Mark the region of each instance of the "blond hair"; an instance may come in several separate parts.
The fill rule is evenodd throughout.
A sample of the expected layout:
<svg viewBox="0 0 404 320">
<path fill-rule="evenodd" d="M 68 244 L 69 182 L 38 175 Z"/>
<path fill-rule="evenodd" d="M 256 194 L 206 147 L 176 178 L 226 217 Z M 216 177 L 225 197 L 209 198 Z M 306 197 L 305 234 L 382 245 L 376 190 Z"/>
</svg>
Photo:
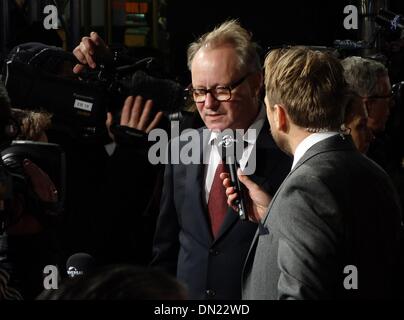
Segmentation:
<svg viewBox="0 0 404 320">
<path fill-rule="evenodd" d="M 190 71 L 191 69 L 192 62 L 197 52 L 202 48 L 206 48 L 213 49 L 225 45 L 229 45 L 233 46 L 237 54 L 239 61 L 239 69 L 251 72 L 257 72 L 261 71 L 261 64 L 258 52 L 258 46 L 252 41 L 252 37 L 250 33 L 240 25 L 236 19 L 226 21 L 218 26 L 212 31 L 204 34 L 197 40 L 189 45 L 187 53 L 188 59 L 188 67 Z"/>
<path fill-rule="evenodd" d="M 52 115 L 46 112 L 42 111 L 34 111 L 12 108 L 11 110 L 12 118 L 15 120 L 19 127 L 20 131 L 16 138 L 18 140 L 27 140 L 38 141 L 42 137 L 46 130 L 50 128 Z"/>
<path fill-rule="evenodd" d="M 342 66 L 338 59 L 325 52 L 314 51 L 304 47 L 293 47 L 289 49 L 276 49 L 268 54 L 264 63 L 265 71 L 265 90 L 267 98 L 271 106 L 278 104 L 283 105 L 294 124 L 304 128 L 311 132 L 338 130 L 344 120 L 347 86 L 344 78 Z"/>
</svg>

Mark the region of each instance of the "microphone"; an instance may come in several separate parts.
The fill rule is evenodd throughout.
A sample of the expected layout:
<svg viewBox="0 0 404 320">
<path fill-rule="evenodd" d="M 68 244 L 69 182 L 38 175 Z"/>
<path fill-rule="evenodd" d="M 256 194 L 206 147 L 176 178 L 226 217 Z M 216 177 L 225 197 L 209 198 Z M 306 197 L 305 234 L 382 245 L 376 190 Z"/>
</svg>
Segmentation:
<svg viewBox="0 0 404 320">
<path fill-rule="evenodd" d="M 68 277 L 73 278 L 79 276 L 85 275 L 91 272 L 95 267 L 95 263 L 94 258 L 90 255 L 86 253 L 75 253 L 69 257 L 66 263 L 66 268 Z"/>
<path fill-rule="evenodd" d="M 238 178 L 237 173 L 238 165 L 237 161 L 236 152 L 238 141 L 233 134 L 227 134 L 222 137 L 218 144 L 219 149 L 222 153 L 221 154 L 223 162 L 226 164 L 229 170 L 231 182 L 234 188 L 236 193 L 238 193 L 238 197 L 234 203 L 237 206 L 240 219 L 246 221 L 247 217 L 246 207 L 243 195 L 241 184 Z"/>
</svg>

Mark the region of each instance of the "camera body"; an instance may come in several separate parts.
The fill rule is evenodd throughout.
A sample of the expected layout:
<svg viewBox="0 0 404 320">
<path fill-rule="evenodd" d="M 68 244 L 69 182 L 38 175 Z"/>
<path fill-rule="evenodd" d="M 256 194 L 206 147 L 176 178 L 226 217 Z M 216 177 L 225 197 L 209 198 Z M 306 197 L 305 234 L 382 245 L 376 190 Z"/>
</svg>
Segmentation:
<svg viewBox="0 0 404 320">
<path fill-rule="evenodd" d="M 154 103 L 154 112 L 161 110 L 168 114 L 182 109 L 184 105 L 184 88 L 176 82 L 166 79 L 158 78 L 148 74 L 154 58 L 148 58 L 137 61 L 131 65 L 117 66 L 113 63 L 104 64 L 100 63 L 96 70 L 89 70 L 79 75 L 75 75 L 71 71 L 73 66 L 78 62 L 72 53 L 66 52 L 60 48 L 48 46 L 40 43 L 27 43 L 18 46 L 11 51 L 3 66 L 3 79 L 13 106 L 31 110 L 41 108 L 53 114 L 52 121 L 52 128 L 67 134 L 72 138 L 83 141 L 108 141 L 108 136 L 105 124 L 107 112 L 111 112 L 115 121 L 119 119 L 124 100 L 130 95 L 140 95 L 147 99 L 152 99 Z"/>
</svg>

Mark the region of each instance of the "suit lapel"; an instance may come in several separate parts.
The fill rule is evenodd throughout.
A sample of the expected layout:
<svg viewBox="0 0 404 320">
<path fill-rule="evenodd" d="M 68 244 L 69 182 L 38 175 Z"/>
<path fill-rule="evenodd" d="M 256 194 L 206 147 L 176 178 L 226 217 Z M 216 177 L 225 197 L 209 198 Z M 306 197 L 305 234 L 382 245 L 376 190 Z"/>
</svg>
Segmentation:
<svg viewBox="0 0 404 320">
<path fill-rule="evenodd" d="M 186 196 L 190 199 L 184 202 L 188 206 L 185 211 L 192 215 L 193 234 L 204 242 L 212 242 L 212 237 L 207 214 L 207 210 L 204 199 L 203 184 L 204 186 L 204 165 L 196 164 L 187 164 L 186 167 L 186 190 L 189 191 Z"/>
<path fill-rule="evenodd" d="M 186 182 L 185 186 L 187 201 L 185 201 L 186 207 L 184 212 L 189 212 L 192 221 L 189 221 L 188 225 L 192 226 L 192 234 L 203 243 L 211 244 L 213 240 L 213 236 L 211 231 L 204 190 L 205 181 L 204 176 L 205 171 L 204 156 L 206 153 L 207 141 L 204 141 L 203 130 L 207 128 L 205 127 L 199 129 L 200 147 L 200 152 L 199 164 L 191 164 L 185 165 L 186 171 Z"/>
</svg>

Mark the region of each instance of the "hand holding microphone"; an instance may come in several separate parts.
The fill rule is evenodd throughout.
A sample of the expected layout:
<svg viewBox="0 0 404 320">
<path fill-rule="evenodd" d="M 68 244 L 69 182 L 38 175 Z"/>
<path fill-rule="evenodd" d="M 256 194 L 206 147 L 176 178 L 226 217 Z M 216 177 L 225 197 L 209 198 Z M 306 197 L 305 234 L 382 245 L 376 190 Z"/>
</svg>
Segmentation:
<svg viewBox="0 0 404 320">
<path fill-rule="evenodd" d="M 235 139 L 230 135 L 224 135 L 219 145 L 222 147 L 222 157 L 229 169 L 229 173 L 222 173 L 220 176 L 223 182 L 223 186 L 226 188 L 227 204 L 239 213 L 240 219 L 245 220 L 249 218 L 251 221 L 258 222 L 264 217 L 267 212 L 268 207 L 272 199 L 272 197 L 268 194 L 259 186 L 255 183 L 247 176 L 242 174 L 241 169 L 238 169 L 235 144 L 237 144 L 237 139 Z M 246 189 L 245 198 L 242 187 L 243 185 Z"/>
<path fill-rule="evenodd" d="M 240 182 L 239 182 L 237 174 L 238 165 L 237 152 L 238 141 L 234 134 L 225 134 L 220 140 L 218 144 L 220 148 L 223 163 L 225 163 L 228 169 L 230 181 L 229 182 L 234 191 L 238 196 L 234 200 L 231 207 L 239 213 L 240 219 L 245 220 L 247 219 L 247 215 L 246 208 Z"/>
<path fill-rule="evenodd" d="M 241 169 L 238 169 L 237 176 L 238 174 L 238 181 L 244 186 L 246 191 L 244 199 L 245 206 L 247 211 L 249 220 L 259 223 L 265 216 L 268 210 L 269 205 L 272 199 L 272 197 L 268 194 L 259 186 L 255 183 L 247 176 L 242 174 Z M 238 210 L 235 204 L 239 194 L 235 190 L 232 185 L 229 174 L 224 173 L 220 176 L 223 181 L 223 185 L 226 189 L 227 200 L 227 204 L 233 208 L 236 212 Z"/>
</svg>

